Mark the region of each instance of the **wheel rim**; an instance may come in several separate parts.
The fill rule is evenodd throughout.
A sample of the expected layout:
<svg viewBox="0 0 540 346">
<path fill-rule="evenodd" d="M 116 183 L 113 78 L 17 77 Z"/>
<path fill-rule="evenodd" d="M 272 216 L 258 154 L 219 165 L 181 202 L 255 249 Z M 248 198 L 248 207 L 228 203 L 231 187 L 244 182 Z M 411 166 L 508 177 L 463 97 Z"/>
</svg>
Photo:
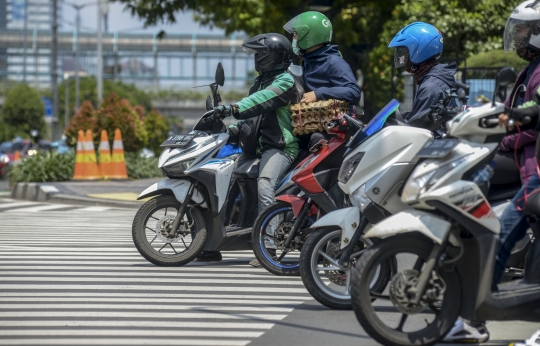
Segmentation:
<svg viewBox="0 0 540 346">
<path fill-rule="evenodd" d="M 418 305 L 411 304 L 407 297 L 407 289 L 413 286 L 422 270 L 425 265 L 425 258 L 421 258 L 421 254 L 410 252 L 389 252 L 378 258 L 376 262 L 372 263 L 365 273 L 368 278 L 372 275 L 374 266 L 379 265 L 393 256 L 398 264 L 397 272 L 393 277 L 388 286 L 388 296 L 378 295 L 376 301 L 377 307 L 370 299 L 369 303 L 373 312 L 372 316 L 376 323 L 385 328 L 391 333 L 400 334 L 418 335 L 429 329 L 438 329 L 440 322 L 438 320 L 446 291 L 446 285 L 443 279 L 434 270 L 432 279 L 433 283 L 429 283 L 427 292 L 432 289 L 432 299 L 428 302 L 423 301 Z"/>
<path fill-rule="evenodd" d="M 197 227 L 189 209 L 185 213 L 184 217 L 181 221 L 177 232 L 172 232 L 171 228 L 173 221 L 177 214 L 177 206 L 167 205 L 159 206 L 151 210 L 145 217 L 143 226 L 142 237 L 144 244 L 150 251 L 159 256 L 170 258 L 181 256 L 191 249 L 197 237 Z"/>
<path fill-rule="evenodd" d="M 335 230 L 325 235 L 315 246 L 311 256 L 310 266 L 313 278 L 317 286 L 326 294 L 334 298 L 345 300 L 351 300 L 350 288 L 351 280 L 351 270 L 355 267 L 351 264 L 348 268 L 344 268 L 337 263 L 339 259 L 339 254 L 336 259 L 333 254 L 328 254 L 326 251 L 330 245 L 340 247 L 342 230 Z M 380 274 L 380 266 L 378 266 L 376 275 L 371 279 L 370 288 L 374 285 L 378 279 Z M 352 253 L 351 258 L 358 258 L 366 249 Z M 342 284 L 336 284 L 337 280 L 332 278 L 332 275 L 341 275 L 341 279 Z M 367 248 L 373 244 L 367 239 L 360 239 Z M 321 267 L 321 260 L 323 264 Z"/>
<path fill-rule="evenodd" d="M 291 229 L 295 219 L 290 217 L 293 211 L 292 207 L 288 206 L 275 210 L 268 214 L 261 224 L 259 231 L 259 240 L 258 244 L 262 254 L 266 260 L 275 266 L 285 269 L 294 269 L 299 268 L 299 260 L 301 244 L 297 244 L 299 245 L 298 249 L 290 249 L 285 252 L 283 248 L 280 247 L 280 243 L 284 242 L 284 235 Z M 275 255 L 271 253 L 271 247 L 275 247 Z M 273 236 L 270 234 L 272 233 L 271 229 L 274 229 Z M 309 217 L 308 220 L 312 223 Z"/>
</svg>

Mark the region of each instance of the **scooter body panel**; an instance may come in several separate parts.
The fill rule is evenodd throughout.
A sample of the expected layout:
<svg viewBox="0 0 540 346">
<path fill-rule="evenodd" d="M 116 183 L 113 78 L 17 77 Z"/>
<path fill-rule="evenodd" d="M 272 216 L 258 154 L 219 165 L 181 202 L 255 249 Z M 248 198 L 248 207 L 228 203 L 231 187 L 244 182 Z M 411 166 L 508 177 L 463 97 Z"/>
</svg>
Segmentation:
<svg viewBox="0 0 540 346">
<path fill-rule="evenodd" d="M 186 196 L 190 186 L 191 186 L 191 182 L 187 180 L 183 179 L 164 179 L 152 185 L 146 189 L 139 195 L 138 200 L 158 195 L 165 194 L 173 194 L 180 203 L 184 202 Z M 202 203 L 201 206 L 206 209 L 207 205 L 201 192 L 196 188 L 192 198 L 195 203 Z"/>
</svg>

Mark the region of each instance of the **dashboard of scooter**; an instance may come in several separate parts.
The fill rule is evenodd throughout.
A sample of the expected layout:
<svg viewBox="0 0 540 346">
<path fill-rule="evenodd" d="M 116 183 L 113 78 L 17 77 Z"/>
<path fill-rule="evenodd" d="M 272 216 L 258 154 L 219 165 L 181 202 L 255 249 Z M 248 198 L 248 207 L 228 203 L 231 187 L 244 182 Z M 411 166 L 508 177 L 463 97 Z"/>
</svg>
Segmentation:
<svg viewBox="0 0 540 346">
<path fill-rule="evenodd" d="M 508 130 L 503 126 L 499 126 L 498 115 L 504 113 L 505 107 L 503 103 L 496 102 L 494 106 L 490 103 L 478 107 L 468 108 L 447 122 L 446 126 L 450 137 L 461 138 L 476 143 L 499 142 Z"/>
</svg>

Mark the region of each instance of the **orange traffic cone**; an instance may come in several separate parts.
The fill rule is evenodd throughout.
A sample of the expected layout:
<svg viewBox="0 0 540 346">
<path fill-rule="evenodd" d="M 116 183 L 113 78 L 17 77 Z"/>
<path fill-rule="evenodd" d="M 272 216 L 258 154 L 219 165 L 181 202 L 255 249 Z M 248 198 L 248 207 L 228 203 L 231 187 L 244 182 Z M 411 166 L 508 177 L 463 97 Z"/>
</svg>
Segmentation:
<svg viewBox="0 0 540 346">
<path fill-rule="evenodd" d="M 19 161 L 20 159 L 20 151 L 16 150 L 18 151 L 15 151 L 14 157 L 14 161 Z"/>
<path fill-rule="evenodd" d="M 110 144 L 109 143 L 107 132 L 106 130 L 102 130 L 101 135 L 101 139 L 99 149 L 99 167 L 102 175 L 104 179 L 109 179 L 112 173 L 111 160 Z"/>
<path fill-rule="evenodd" d="M 97 163 L 97 159 L 95 150 L 93 142 L 93 136 L 91 130 L 86 130 L 85 147 L 85 155 L 87 167 L 85 171 L 86 180 L 92 180 L 101 179 L 101 175 Z"/>
<path fill-rule="evenodd" d="M 76 154 L 76 158 L 74 170 L 73 180 L 85 180 L 85 174 L 84 176 L 85 166 L 85 161 L 84 140 L 85 142 L 84 132 L 81 130 L 78 131 L 78 136 Z"/>
<path fill-rule="evenodd" d="M 115 179 L 128 179 L 126 166 L 123 146 L 122 137 L 120 130 L 116 129 L 114 137 L 112 154 L 111 167 L 111 173 L 110 178 Z"/>
<path fill-rule="evenodd" d="M 74 171 L 73 180 L 91 180 L 100 179 L 99 169 L 97 165 L 96 155 L 94 149 L 92 138 L 92 134 L 90 130 L 87 131 L 85 139 L 84 131 L 80 130 L 78 133 L 78 137 L 76 157 L 75 167 Z"/>
</svg>

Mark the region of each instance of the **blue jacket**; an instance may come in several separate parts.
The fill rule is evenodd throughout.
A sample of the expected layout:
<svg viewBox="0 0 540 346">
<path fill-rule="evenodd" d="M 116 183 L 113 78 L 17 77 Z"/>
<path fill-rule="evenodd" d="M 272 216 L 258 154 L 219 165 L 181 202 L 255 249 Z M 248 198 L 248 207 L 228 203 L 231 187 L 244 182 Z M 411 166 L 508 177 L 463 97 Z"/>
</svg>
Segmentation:
<svg viewBox="0 0 540 346">
<path fill-rule="evenodd" d="M 416 120 L 415 115 L 419 114 L 426 110 L 430 109 L 434 105 L 440 100 L 442 101 L 446 96 L 446 92 L 455 84 L 456 63 L 450 64 L 440 64 L 436 65 L 430 70 L 426 74 L 420 81 L 413 103 L 413 107 L 410 113 L 405 116 L 405 121 L 410 122 Z"/>
<path fill-rule="evenodd" d="M 353 73 L 349 65 L 341 56 L 336 45 L 328 45 L 306 54 L 303 57 L 304 78 L 305 92 L 314 91 L 318 101 L 319 100 L 335 99 L 344 100 L 355 105 L 360 101 L 361 92 Z"/>
</svg>

